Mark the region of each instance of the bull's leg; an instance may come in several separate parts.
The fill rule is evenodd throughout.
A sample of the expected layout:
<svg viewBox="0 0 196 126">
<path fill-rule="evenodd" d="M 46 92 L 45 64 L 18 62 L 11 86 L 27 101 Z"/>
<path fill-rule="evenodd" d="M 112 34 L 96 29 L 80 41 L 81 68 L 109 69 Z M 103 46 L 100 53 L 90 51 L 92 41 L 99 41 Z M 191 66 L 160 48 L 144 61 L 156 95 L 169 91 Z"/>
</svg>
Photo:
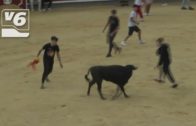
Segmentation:
<svg viewBox="0 0 196 126">
<path fill-rule="evenodd" d="M 90 83 L 89 81 L 89 85 L 87 93 L 88 97 L 90 94 L 90 90 L 93 85 L 94 83 L 95 85 L 95 81 L 93 79 Z"/>
<path fill-rule="evenodd" d="M 120 96 L 122 93 L 119 86 L 117 86 L 115 95 L 112 97 L 113 100 Z"/>
<path fill-rule="evenodd" d="M 124 89 L 124 86 L 120 86 L 121 89 L 123 93 L 125 98 L 128 98 L 129 97 L 126 93 Z"/>
<path fill-rule="evenodd" d="M 115 96 L 119 96 L 120 91 L 120 87 L 118 86 L 117 85 L 116 92 Z"/>
<path fill-rule="evenodd" d="M 103 100 L 107 99 L 103 97 L 102 90 L 101 91 L 102 85 L 102 80 L 101 80 L 97 82 L 97 84 L 98 88 L 97 86 L 98 92 L 99 94 L 101 99 Z"/>
</svg>

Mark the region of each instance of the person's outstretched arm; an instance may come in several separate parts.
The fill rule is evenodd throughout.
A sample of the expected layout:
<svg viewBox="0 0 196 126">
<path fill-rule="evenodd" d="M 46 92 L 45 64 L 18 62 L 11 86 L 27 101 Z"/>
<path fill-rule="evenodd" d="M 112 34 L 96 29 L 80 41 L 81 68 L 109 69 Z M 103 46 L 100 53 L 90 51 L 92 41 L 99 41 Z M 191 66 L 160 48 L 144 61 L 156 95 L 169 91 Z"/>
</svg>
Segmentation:
<svg viewBox="0 0 196 126">
<path fill-rule="evenodd" d="M 39 56 L 43 50 L 43 48 L 39 50 L 37 56 L 38 58 Z"/>
<path fill-rule="evenodd" d="M 110 19 L 109 18 L 103 30 L 103 32 L 104 32 L 110 23 Z"/>
</svg>

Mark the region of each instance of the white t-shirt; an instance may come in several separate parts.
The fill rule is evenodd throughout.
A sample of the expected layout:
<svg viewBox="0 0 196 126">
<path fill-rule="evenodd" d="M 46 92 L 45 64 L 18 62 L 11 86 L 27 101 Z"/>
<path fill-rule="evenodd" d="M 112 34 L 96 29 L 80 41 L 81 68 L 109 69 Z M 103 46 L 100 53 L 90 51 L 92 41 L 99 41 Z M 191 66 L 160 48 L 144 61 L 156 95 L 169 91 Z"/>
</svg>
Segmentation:
<svg viewBox="0 0 196 126">
<path fill-rule="evenodd" d="M 142 0 L 135 0 L 135 3 L 133 4 L 141 6 L 142 4 Z"/>
<path fill-rule="evenodd" d="M 130 19 L 133 18 L 135 20 L 137 20 L 137 13 L 134 11 L 133 10 L 130 14 L 128 21 L 128 27 L 138 26 L 137 25 L 137 24 Z"/>
</svg>

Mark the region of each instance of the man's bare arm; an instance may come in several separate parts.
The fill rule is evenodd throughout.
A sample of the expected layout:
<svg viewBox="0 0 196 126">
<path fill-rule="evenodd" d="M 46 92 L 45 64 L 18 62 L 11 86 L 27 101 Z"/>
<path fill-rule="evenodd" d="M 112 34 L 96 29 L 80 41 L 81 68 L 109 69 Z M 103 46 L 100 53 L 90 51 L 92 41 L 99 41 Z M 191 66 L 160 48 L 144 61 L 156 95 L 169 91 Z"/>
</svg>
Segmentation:
<svg viewBox="0 0 196 126">
<path fill-rule="evenodd" d="M 109 19 L 105 26 L 103 30 L 103 32 L 104 32 L 110 23 Z"/>
<path fill-rule="evenodd" d="M 39 56 L 43 50 L 44 49 L 40 49 L 38 52 L 37 57 L 39 57 Z"/>
<path fill-rule="evenodd" d="M 63 68 L 63 65 L 61 60 L 61 56 L 59 52 L 57 52 L 57 57 L 61 68 Z"/>
</svg>

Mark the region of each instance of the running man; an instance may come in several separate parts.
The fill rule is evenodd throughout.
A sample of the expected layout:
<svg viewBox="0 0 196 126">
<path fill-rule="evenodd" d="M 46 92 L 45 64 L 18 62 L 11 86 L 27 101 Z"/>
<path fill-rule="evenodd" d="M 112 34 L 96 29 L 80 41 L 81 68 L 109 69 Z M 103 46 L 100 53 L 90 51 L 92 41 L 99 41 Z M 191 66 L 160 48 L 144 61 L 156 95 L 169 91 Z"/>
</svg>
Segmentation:
<svg viewBox="0 0 196 126">
<path fill-rule="evenodd" d="M 57 46 L 58 38 L 56 36 L 52 36 L 51 38 L 51 42 L 44 45 L 40 51 L 38 52 L 37 57 L 39 57 L 39 55 L 40 55 L 42 51 L 44 51 L 43 62 L 44 67 L 44 71 L 42 76 L 42 80 L 41 89 L 44 89 L 45 88 L 44 83 L 45 81 L 49 82 L 50 80 L 48 78 L 49 74 L 52 72 L 53 68 L 55 54 L 57 54 L 57 57 L 61 68 L 63 68 L 62 62 L 61 61 L 61 57 L 59 52 L 60 50 L 58 44 Z"/>
<path fill-rule="evenodd" d="M 191 10 L 195 10 L 193 9 L 195 8 L 191 7 L 190 2 L 190 0 L 182 0 L 182 5 L 181 9 L 184 10 L 188 9 Z"/>
<path fill-rule="evenodd" d="M 158 64 L 157 64 L 156 68 L 159 68 L 160 70 L 160 72 L 159 79 L 156 79 L 154 80 L 160 83 L 164 82 L 165 81 L 161 79 L 163 78 L 163 79 L 167 76 L 170 81 L 173 85 L 172 84 L 172 88 L 176 88 L 178 85 L 175 80 L 172 73 L 171 73 L 170 69 L 171 59 L 170 48 L 168 44 L 166 43 L 164 43 L 164 38 L 158 38 L 156 42 L 156 43 L 158 47 L 158 50 L 157 48 L 156 54 L 160 57 L 159 60 Z"/>
<path fill-rule="evenodd" d="M 137 20 L 137 14 L 136 10 L 137 12 L 137 7 L 135 6 L 134 5 L 133 10 L 130 14 L 129 18 L 128 19 L 128 27 L 129 31 L 127 36 L 121 43 L 122 46 L 126 46 L 126 43 L 130 36 L 135 32 L 137 32 L 139 41 L 139 44 L 143 44 L 144 42 L 142 40 L 141 33 L 141 29 L 138 27 L 139 23 Z"/>
<path fill-rule="evenodd" d="M 115 49 L 115 53 L 119 52 L 119 53 L 121 52 L 121 48 L 117 46 L 118 45 L 114 42 L 113 41 L 119 29 L 119 18 L 117 16 L 117 12 L 116 10 L 112 10 L 111 12 L 111 16 L 109 17 L 108 21 L 105 26 L 103 30 L 103 32 L 105 31 L 108 26 L 109 26 L 108 32 L 107 35 L 107 42 L 109 45 L 109 49 L 108 53 L 106 57 L 110 57 L 113 55 L 111 55 L 113 47 Z"/>
</svg>

